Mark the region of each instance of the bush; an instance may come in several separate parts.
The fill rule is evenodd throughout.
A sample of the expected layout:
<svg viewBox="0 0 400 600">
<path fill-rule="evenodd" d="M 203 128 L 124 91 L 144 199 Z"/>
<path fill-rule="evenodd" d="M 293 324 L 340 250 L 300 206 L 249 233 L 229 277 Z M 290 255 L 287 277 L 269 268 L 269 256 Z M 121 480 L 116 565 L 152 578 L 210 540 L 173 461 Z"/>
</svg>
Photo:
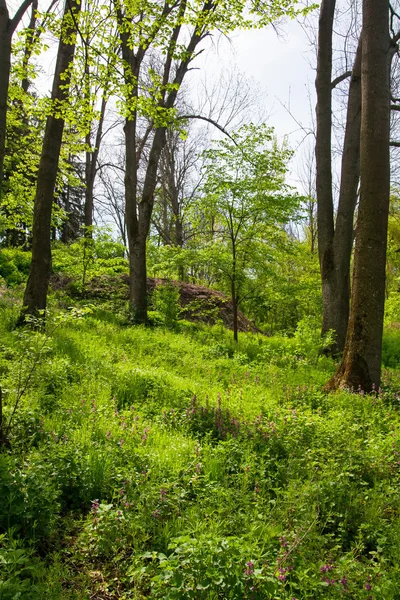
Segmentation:
<svg viewBox="0 0 400 600">
<path fill-rule="evenodd" d="M 174 327 L 178 320 L 181 310 L 179 302 L 180 296 L 180 292 L 178 287 L 171 283 L 158 285 L 153 293 L 152 300 L 154 307 L 163 318 L 164 324 L 168 327 Z"/>
<path fill-rule="evenodd" d="M 7 285 L 18 285 L 26 280 L 26 278 L 29 273 L 31 258 L 31 252 L 25 252 L 17 248 L 6 248 L 4 249 L 0 249 L 0 277 L 4 278 Z"/>
</svg>

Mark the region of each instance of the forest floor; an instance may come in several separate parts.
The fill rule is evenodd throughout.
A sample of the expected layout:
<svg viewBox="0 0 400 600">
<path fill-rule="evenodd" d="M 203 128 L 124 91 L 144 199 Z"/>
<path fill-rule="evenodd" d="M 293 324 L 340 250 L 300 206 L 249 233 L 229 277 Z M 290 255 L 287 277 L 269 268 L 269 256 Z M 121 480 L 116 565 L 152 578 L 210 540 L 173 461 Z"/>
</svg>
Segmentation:
<svg viewBox="0 0 400 600">
<path fill-rule="evenodd" d="M 0 368 L 4 415 L 10 445 L 0 451 L 0 600 L 219 599 L 291 600 L 338 598 L 386 600 L 400 598 L 400 399 L 399 395 L 400 331 L 394 328 L 385 334 L 384 355 L 386 364 L 383 389 L 370 396 L 342 391 L 331 396 L 321 391 L 336 365 L 321 354 L 310 331 L 304 330 L 292 337 L 268 337 L 255 333 L 241 333 L 236 346 L 230 331 L 220 324 L 213 326 L 181 320 L 169 328 L 161 324 L 148 328 L 129 325 L 121 301 L 106 299 L 69 299 L 61 290 L 52 296 L 46 334 L 28 330 L 13 330 L 20 297 L 10 290 L 0 296 Z"/>
</svg>

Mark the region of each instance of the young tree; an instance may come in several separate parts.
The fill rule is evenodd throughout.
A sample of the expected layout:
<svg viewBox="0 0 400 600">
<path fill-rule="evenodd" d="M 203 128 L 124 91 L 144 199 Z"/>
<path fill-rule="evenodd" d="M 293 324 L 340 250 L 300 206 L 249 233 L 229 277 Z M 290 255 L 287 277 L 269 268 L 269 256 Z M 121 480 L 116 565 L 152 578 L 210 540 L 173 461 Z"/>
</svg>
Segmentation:
<svg viewBox="0 0 400 600">
<path fill-rule="evenodd" d="M 343 358 L 336 372 L 326 387 L 332 389 L 343 387 L 371 391 L 374 385 L 380 387 L 382 335 L 385 292 L 385 274 L 390 181 L 389 139 L 390 101 L 389 74 L 391 55 L 389 31 L 389 3 L 373 0 L 363 0 L 362 76 L 361 157 L 360 162 L 361 184 L 354 263 L 351 309 Z"/>
<path fill-rule="evenodd" d="M 232 140 L 223 140 L 218 143 L 216 149 L 206 151 L 205 180 L 203 206 L 204 213 L 212 220 L 214 233 L 210 245 L 210 258 L 229 281 L 233 311 L 233 322 L 234 340 L 238 341 L 238 305 L 243 299 L 245 282 L 253 276 L 259 265 L 265 264 L 269 251 L 267 246 L 272 245 L 282 238 L 282 225 L 288 221 L 298 207 L 299 200 L 285 183 L 287 163 L 292 153 L 285 147 L 278 147 L 271 128 L 264 126 L 245 125 L 232 135 Z"/>
</svg>

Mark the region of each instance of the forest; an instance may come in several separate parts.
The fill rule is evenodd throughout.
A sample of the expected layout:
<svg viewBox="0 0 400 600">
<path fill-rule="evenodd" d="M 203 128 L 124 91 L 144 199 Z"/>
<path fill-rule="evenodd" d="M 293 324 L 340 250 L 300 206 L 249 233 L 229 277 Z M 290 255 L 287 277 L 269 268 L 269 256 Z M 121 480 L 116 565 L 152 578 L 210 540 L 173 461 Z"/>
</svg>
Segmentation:
<svg viewBox="0 0 400 600">
<path fill-rule="evenodd" d="M 396 0 L 147 0 L 33 0 L 0 1 L 0 600 L 298 600 L 313 599 L 398 600 L 400 596 L 400 129 L 400 3 Z M 300 143 L 280 134 L 257 83 L 236 68 L 215 70 L 219 51 L 243 36 L 275 31 L 278 37 L 294 22 L 307 38 L 313 76 L 309 124 L 296 116 L 297 98 L 284 108 L 297 127 Z"/>
</svg>

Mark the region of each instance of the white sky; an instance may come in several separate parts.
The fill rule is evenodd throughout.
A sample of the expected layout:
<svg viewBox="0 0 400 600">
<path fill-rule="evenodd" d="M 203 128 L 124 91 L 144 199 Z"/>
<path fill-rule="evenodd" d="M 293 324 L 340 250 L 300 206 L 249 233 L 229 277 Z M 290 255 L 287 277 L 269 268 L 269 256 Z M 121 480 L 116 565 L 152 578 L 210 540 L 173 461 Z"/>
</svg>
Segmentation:
<svg viewBox="0 0 400 600">
<path fill-rule="evenodd" d="M 272 27 L 262 30 L 241 31 L 230 35 L 230 41 L 222 39 L 217 42 L 198 59 L 196 64 L 209 75 L 210 71 L 217 77 L 219 73 L 235 68 L 258 84 L 260 96 L 258 100 L 267 117 L 268 124 L 274 127 L 280 141 L 287 135 L 291 149 L 296 151 L 291 167 L 290 184 L 297 184 L 302 157 L 312 142 L 310 135 L 303 144 L 303 140 L 307 137 L 303 127 L 308 131 L 311 126 L 315 110 L 315 72 L 313 66 L 315 64 L 314 51 L 300 22 L 296 20 L 289 20 L 279 26 L 279 35 Z"/>
</svg>

